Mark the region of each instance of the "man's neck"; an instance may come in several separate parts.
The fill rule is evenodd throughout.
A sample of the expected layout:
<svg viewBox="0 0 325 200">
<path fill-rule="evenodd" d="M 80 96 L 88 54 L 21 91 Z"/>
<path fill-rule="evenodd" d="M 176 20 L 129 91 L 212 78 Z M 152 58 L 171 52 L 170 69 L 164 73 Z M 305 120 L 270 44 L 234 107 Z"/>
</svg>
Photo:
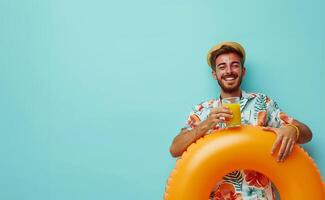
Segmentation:
<svg viewBox="0 0 325 200">
<path fill-rule="evenodd" d="M 229 93 L 225 92 L 221 90 L 220 98 L 221 96 L 221 98 L 236 97 L 241 97 L 242 92 L 239 88 L 239 90 Z"/>
</svg>

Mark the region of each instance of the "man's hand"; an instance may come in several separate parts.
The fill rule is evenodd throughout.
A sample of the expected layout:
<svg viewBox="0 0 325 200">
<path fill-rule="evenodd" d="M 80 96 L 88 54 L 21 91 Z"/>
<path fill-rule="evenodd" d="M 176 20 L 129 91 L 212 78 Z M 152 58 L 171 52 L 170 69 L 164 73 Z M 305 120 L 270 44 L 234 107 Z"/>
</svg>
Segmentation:
<svg viewBox="0 0 325 200">
<path fill-rule="evenodd" d="M 211 110 L 210 114 L 209 114 L 207 119 L 203 122 L 207 127 L 209 129 L 213 128 L 215 126 L 219 123 L 228 121 L 233 117 L 230 109 L 224 106 L 220 106 L 220 107 L 215 108 Z"/>
<path fill-rule="evenodd" d="M 276 133 L 277 137 L 273 145 L 271 152 L 273 155 L 278 146 L 279 147 L 279 151 L 278 153 L 277 160 L 278 162 L 282 162 L 287 156 L 289 156 L 292 151 L 297 139 L 297 133 L 295 128 L 290 126 L 285 126 L 281 128 L 263 127 L 263 130 L 270 131 Z"/>
<path fill-rule="evenodd" d="M 212 109 L 209 115 L 206 120 L 203 121 L 197 126 L 191 130 L 182 130 L 174 139 L 170 147 L 170 152 L 173 157 L 177 157 L 182 155 L 182 154 L 187 148 L 187 147 L 198 139 L 202 137 L 206 134 L 207 134 L 209 130 L 214 128 L 218 123 L 226 121 L 231 119 L 232 118 L 232 114 L 230 110 L 226 107 L 220 107 Z"/>
</svg>

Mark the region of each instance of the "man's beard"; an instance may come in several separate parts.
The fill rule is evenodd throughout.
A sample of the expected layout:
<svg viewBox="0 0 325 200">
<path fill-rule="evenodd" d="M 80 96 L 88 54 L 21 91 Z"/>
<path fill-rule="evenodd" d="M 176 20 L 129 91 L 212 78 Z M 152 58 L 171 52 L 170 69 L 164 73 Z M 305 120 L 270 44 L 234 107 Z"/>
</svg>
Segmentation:
<svg viewBox="0 0 325 200">
<path fill-rule="evenodd" d="M 222 82 L 222 80 L 224 77 L 221 78 L 221 80 L 217 79 L 217 81 L 219 85 L 223 91 L 223 92 L 228 93 L 230 93 L 238 91 L 240 87 L 242 80 L 243 76 L 241 76 L 240 78 L 239 76 L 239 80 L 238 84 L 234 87 L 229 88 L 225 86 Z"/>
</svg>

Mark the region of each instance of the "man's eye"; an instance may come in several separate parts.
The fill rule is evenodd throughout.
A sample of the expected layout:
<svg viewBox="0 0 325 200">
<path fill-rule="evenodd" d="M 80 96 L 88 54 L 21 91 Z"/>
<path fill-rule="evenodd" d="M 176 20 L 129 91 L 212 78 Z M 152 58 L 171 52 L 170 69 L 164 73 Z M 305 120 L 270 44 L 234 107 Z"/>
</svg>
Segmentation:
<svg viewBox="0 0 325 200">
<path fill-rule="evenodd" d="M 236 67 L 240 67 L 242 65 L 239 63 L 234 63 L 233 66 Z"/>
<path fill-rule="evenodd" d="M 221 70 L 225 69 L 225 66 L 218 66 L 218 69 Z"/>
</svg>

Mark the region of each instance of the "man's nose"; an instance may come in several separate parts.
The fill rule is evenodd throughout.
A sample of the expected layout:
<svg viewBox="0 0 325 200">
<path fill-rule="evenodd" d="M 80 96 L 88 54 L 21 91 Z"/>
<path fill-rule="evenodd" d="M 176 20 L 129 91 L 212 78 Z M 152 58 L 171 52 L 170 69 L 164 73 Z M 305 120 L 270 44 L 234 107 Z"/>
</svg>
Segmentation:
<svg viewBox="0 0 325 200">
<path fill-rule="evenodd" d="M 226 66 L 226 74 L 230 74 L 232 71 L 231 66 L 227 65 L 229 66 Z"/>
</svg>

